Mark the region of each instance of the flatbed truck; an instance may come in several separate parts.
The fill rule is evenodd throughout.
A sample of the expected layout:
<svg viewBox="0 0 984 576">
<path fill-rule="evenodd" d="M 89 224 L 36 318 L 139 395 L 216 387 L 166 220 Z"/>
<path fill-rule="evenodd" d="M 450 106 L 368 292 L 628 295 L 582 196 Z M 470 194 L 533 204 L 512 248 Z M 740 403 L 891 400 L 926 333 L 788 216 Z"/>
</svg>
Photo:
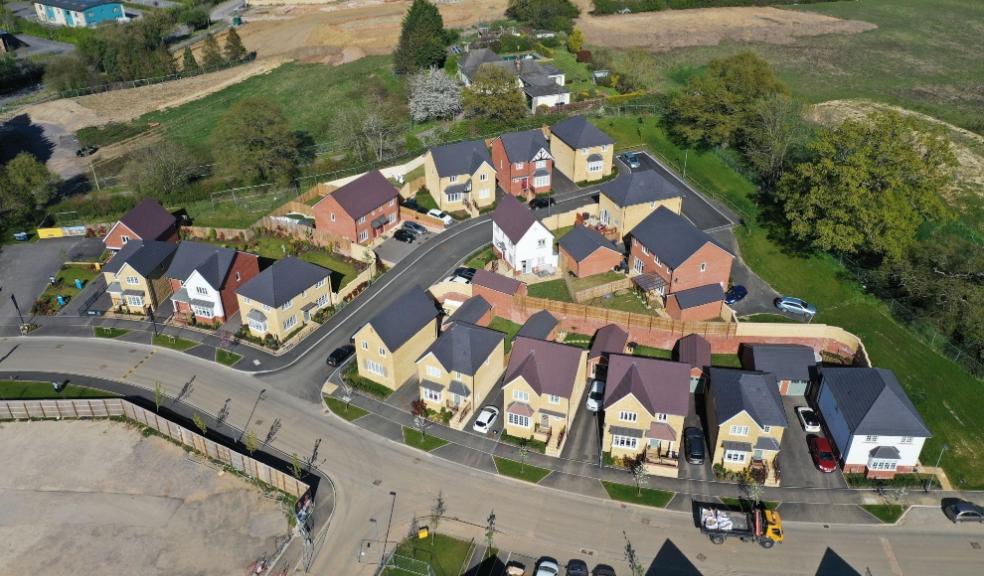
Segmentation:
<svg viewBox="0 0 984 576">
<path fill-rule="evenodd" d="M 744 542 L 756 542 L 766 550 L 783 541 L 782 521 L 778 512 L 759 505 L 753 507 L 749 510 L 737 510 L 727 506 L 713 503 L 695 503 L 699 528 L 715 544 L 723 544 L 727 538 L 738 538 Z"/>
</svg>

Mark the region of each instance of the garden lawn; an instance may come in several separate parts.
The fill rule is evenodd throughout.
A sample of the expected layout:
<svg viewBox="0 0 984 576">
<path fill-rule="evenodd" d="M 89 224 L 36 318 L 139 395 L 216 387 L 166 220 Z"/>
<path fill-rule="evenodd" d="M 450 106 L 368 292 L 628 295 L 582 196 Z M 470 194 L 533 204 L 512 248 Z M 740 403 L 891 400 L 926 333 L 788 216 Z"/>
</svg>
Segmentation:
<svg viewBox="0 0 984 576">
<path fill-rule="evenodd" d="M 381 399 L 387 398 L 394 391 L 387 387 L 359 375 L 356 361 L 348 364 L 343 376 L 344 379 L 351 387 Z"/>
<path fill-rule="evenodd" d="M 564 279 L 557 279 L 528 285 L 528 295 L 532 297 L 537 297 L 566 302 L 573 302 Z"/>
<path fill-rule="evenodd" d="M 426 189 L 422 188 L 416 192 L 415 199 L 418 207 L 425 211 L 439 208 L 432 195 Z"/>
<path fill-rule="evenodd" d="M 571 332 L 566 334 L 563 343 L 585 349 L 589 349 L 591 344 L 592 337 L 590 335 Z"/>
<path fill-rule="evenodd" d="M 640 299 L 633 290 L 625 290 L 608 296 L 596 298 L 587 302 L 587 305 L 639 314 L 652 315 L 653 311 L 647 307 Z"/>
<path fill-rule="evenodd" d="M 760 313 L 741 317 L 738 318 L 742 322 L 778 323 L 802 323 L 798 320 L 777 314 L 765 313 Z"/>
<path fill-rule="evenodd" d="M 673 492 L 643 488 L 640 491 L 636 486 L 606 481 L 602 481 L 603 486 L 611 499 L 613 500 L 649 506 L 663 508 L 667 505 L 674 495 Z"/>
<path fill-rule="evenodd" d="M 322 249 L 315 249 L 299 255 L 300 259 L 332 270 L 342 275 L 339 288 L 345 286 L 359 274 L 353 261 Z M 242 243 L 235 240 L 223 241 L 218 240 L 212 241 L 204 240 L 214 244 L 234 248 L 239 247 L 263 257 L 277 260 L 285 258 L 288 254 L 284 251 L 289 247 L 289 241 L 267 235 L 262 235 L 255 238 L 256 246 L 251 245 L 244 247 Z"/>
<path fill-rule="evenodd" d="M 570 90 L 573 100 L 577 100 L 604 95 L 612 95 L 617 94 L 616 90 L 609 87 L 596 85 L 586 64 L 577 62 L 575 55 L 570 53 L 563 47 L 559 47 L 554 50 L 553 59 L 544 61 L 548 64 L 552 64 L 565 73 L 565 86 Z"/>
<path fill-rule="evenodd" d="M 96 326 L 94 329 L 94 334 L 96 337 L 107 338 L 117 338 L 130 332 L 130 330 L 117 328 Z"/>
<path fill-rule="evenodd" d="M 863 504 L 861 507 L 884 523 L 889 524 L 895 524 L 902 516 L 909 507 L 897 504 Z"/>
<path fill-rule="evenodd" d="M 625 279 L 626 275 L 611 271 L 582 278 L 572 277 L 570 279 L 571 289 L 575 292 L 579 292 L 583 290 Z"/>
<path fill-rule="evenodd" d="M 82 386 L 78 386 L 70 383 L 59 393 L 55 392 L 50 382 L 15 380 L 0 380 L 0 399 L 7 400 L 52 399 L 91 398 L 104 398 L 118 396 L 113 393 Z"/>
<path fill-rule="evenodd" d="M 499 317 L 494 317 L 491 321 L 488 327 L 493 330 L 501 332 L 505 334 L 505 345 L 504 343 L 505 352 L 509 352 L 511 348 L 514 339 L 521 326 L 509 320 Z"/>
<path fill-rule="evenodd" d="M 449 442 L 431 435 L 424 435 L 418 430 L 404 426 L 402 430 L 405 444 L 412 447 L 428 452 L 432 451 L 447 444 Z"/>
<path fill-rule="evenodd" d="M 546 443 L 535 439 L 526 439 L 512 436 L 504 432 L 499 436 L 499 441 L 516 446 L 521 446 L 526 445 L 529 450 L 538 452 L 542 454 L 545 454 Z"/>
<path fill-rule="evenodd" d="M 499 457 L 494 457 L 494 461 L 499 474 L 523 480 L 534 483 L 538 483 L 552 471 L 527 464 L 524 467 L 521 462 Z"/>
<path fill-rule="evenodd" d="M 472 254 L 465 263 L 465 266 L 477 269 L 483 269 L 485 265 L 495 259 L 495 256 L 491 244 Z"/>
<path fill-rule="evenodd" d="M 173 349 L 179 351 L 183 351 L 199 345 L 199 342 L 161 334 L 157 335 L 153 336 L 152 343 L 156 345 Z"/>
<path fill-rule="evenodd" d="M 672 359 L 672 351 L 643 345 L 637 344 L 633 351 L 633 355 L 666 360 Z"/>
<path fill-rule="evenodd" d="M 74 279 L 79 279 L 83 281 L 83 288 L 99 274 L 92 266 L 84 265 L 64 265 L 56 275 L 56 285 L 51 287 L 50 283 L 40 297 L 43 298 L 47 297 L 54 299 L 57 295 L 67 296 L 69 300 L 76 297 L 81 291 L 75 287 Z M 57 304 L 53 301 L 53 306 L 57 309 Z"/>
<path fill-rule="evenodd" d="M 335 414 L 348 421 L 354 421 L 369 413 L 366 410 L 331 397 L 326 396 L 324 399 L 329 409 Z"/>
<path fill-rule="evenodd" d="M 232 366 L 242 359 L 242 355 L 222 349 L 216 349 L 215 361 L 219 363 L 228 366 Z"/>
<path fill-rule="evenodd" d="M 247 228 L 276 208 L 291 199 L 292 195 L 282 192 L 260 189 L 252 193 L 237 193 L 234 198 L 231 194 L 218 195 L 213 199 L 181 202 L 165 206 L 170 210 L 185 209 L 196 226 L 231 228 Z"/>
<path fill-rule="evenodd" d="M 408 538 L 398 545 L 395 551 L 394 565 L 387 568 L 382 572 L 383 576 L 413 576 L 421 574 L 422 564 L 430 565 L 431 574 L 438 576 L 459 574 L 462 568 L 472 551 L 472 542 L 457 539 L 437 533 L 433 533 L 430 540 L 418 540 L 415 535 Z"/>
</svg>

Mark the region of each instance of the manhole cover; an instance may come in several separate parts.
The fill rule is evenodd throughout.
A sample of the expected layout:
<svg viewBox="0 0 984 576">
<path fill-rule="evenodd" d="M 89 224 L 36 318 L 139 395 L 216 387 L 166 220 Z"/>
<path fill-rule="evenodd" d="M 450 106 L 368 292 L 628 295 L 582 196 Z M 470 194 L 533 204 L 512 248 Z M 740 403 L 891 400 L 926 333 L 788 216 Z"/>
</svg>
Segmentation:
<svg viewBox="0 0 984 576">
<path fill-rule="evenodd" d="M 589 556 L 593 556 L 595 552 L 594 550 L 582 548 L 579 553 Z"/>
<path fill-rule="evenodd" d="M 702 561 L 706 560 L 706 556 L 703 554 L 702 553 L 698 553 L 695 557 L 697 560 Z"/>
<path fill-rule="evenodd" d="M 642 524 L 647 526 L 651 524 L 651 522 L 649 518 L 642 518 L 641 521 Z"/>
<path fill-rule="evenodd" d="M 371 483 L 375 486 L 377 486 L 381 485 L 382 480 L 376 479 L 378 480 L 375 480 Z"/>
<path fill-rule="evenodd" d="M 981 545 L 980 542 L 972 541 L 970 544 L 972 548 L 976 550 L 980 550 L 981 549 Z"/>
<path fill-rule="evenodd" d="M 263 424 L 264 420 L 262 418 L 258 418 L 255 422 L 255 425 L 259 426 Z"/>
<path fill-rule="evenodd" d="M 56 349 L 61 349 L 63 348 L 63 344 L 57 344 L 56 347 Z"/>
</svg>

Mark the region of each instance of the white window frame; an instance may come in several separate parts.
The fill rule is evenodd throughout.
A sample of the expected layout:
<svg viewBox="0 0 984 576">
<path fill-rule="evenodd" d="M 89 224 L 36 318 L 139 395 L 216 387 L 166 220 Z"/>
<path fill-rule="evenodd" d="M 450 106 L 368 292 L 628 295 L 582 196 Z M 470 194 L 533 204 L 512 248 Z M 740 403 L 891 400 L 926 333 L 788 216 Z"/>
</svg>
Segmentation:
<svg viewBox="0 0 984 576">
<path fill-rule="evenodd" d="M 363 350 L 367 351 L 368 349 L 368 342 L 367 340 L 363 340 L 361 343 L 361 346 Z"/>
<path fill-rule="evenodd" d="M 315 302 L 316 307 L 321 308 L 325 307 L 328 303 L 328 294 L 321 294 Z"/>
<path fill-rule="evenodd" d="M 121 238 L 121 240 L 123 244 L 127 244 L 129 242 L 130 238 L 128 235 L 122 235 Z"/>
<path fill-rule="evenodd" d="M 336 216 L 334 212 L 330 213 L 330 220 L 331 222 L 335 222 L 336 220 Z"/>
<path fill-rule="evenodd" d="M 484 182 L 488 181 L 488 174 L 486 173 L 481 173 L 479 176 L 479 180 L 480 182 Z"/>
<path fill-rule="evenodd" d="M 731 425 L 730 427 L 729 434 L 733 436 L 749 436 L 749 426 L 743 425 Z"/>
<path fill-rule="evenodd" d="M 875 435 L 866 435 L 864 441 L 866 443 L 877 443 L 879 440 L 879 436 Z"/>
<path fill-rule="evenodd" d="M 519 390 L 512 390 L 512 396 L 513 400 L 514 400 L 526 403 L 529 402 L 530 395 L 527 391 Z"/>
<path fill-rule="evenodd" d="M 451 193 L 445 193 L 449 203 L 456 203 L 461 201 L 461 193 L 457 192 Z"/>
<path fill-rule="evenodd" d="M 457 183 L 458 177 L 457 175 L 453 175 L 449 177 L 449 180 L 451 184 Z"/>
<path fill-rule="evenodd" d="M 705 272 L 707 268 L 707 267 L 706 263 L 701 263 L 699 267 L 699 271 L 701 272 Z"/>
<path fill-rule="evenodd" d="M 640 249 L 643 255 L 650 255 L 650 253 L 648 249 L 645 245 L 640 244 Z"/>
<path fill-rule="evenodd" d="M 369 235 L 367 230 L 363 230 L 358 233 L 358 241 L 360 242 L 364 242 L 368 239 Z"/>
<path fill-rule="evenodd" d="M 434 378 L 439 378 L 441 375 L 441 370 L 434 366 L 430 365 L 426 365 L 425 369 L 427 376 Z"/>
<path fill-rule="evenodd" d="M 327 278 L 322 278 L 322 279 L 318 281 L 315 285 L 315 288 L 320 288 L 324 286 L 327 280 Z"/>
<path fill-rule="evenodd" d="M 442 400 L 443 395 L 441 391 L 434 390 L 429 388 L 423 388 L 424 399 L 431 402 L 440 403 Z"/>
<path fill-rule="evenodd" d="M 603 171 L 604 165 L 604 161 L 597 161 L 595 162 L 589 162 L 587 166 L 587 171 L 590 173 L 600 172 Z"/>
<path fill-rule="evenodd" d="M 511 413 L 507 413 L 507 421 L 510 425 L 517 426 L 525 428 L 531 428 L 531 423 L 530 418 L 527 416 Z"/>
<path fill-rule="evenodd" d="M 549 186 L 550 182 L 550 176 L 546 175 L 543 175 L 534 177 L 534 187 L 544 187 Z"/>
<path fill-rule="evenodd" d="M 214 314 L 213 309 L 196 305 L 191 305 L 192 311 L 195 316 L 206 318 L 214 318 Z"/>
<path fill-rule="evenodd" d="M 209 296 L 209 292 L 207 288 L 203 286 L 197 286 L 196 289 L 196 293 L 199 295 Z"/>
<path fill-rule="evenodd" d="M 286 302 L 280 306 L 280 309 L 285 311 L 291 308 L 293 304 L 293 299 L 291 299 Z"/>
<path fill-rule="evenodd" d="M 909 445 L 913 444 L 914 437 L 910 436 L 904 436 L 900 438 L 899 444 L 904 445 Z"/>
<path fill-rule="evenodd" d="M 514 165 L 514 169 L 517 170 L 521 170 L 525 168 L 525 162 L 516 162 Z"/>
<path fill-rule="evenodd" d="M 619 421 L 624 422 L 638 422 L 638 414 L 634 412 L 625 410 L 621 410 L 618 415 Z"/>
<path fill-rule="evenodd" d="M 762 431 L 767 434 L 772 432 L 771 431 L 772 427 L 768 425 L 766 425 L 761 427 Z"/>
<path fill-rule="evenodd" d="M 365 214 L 357 219 L 357 224 L 361 224 L 365 223 L 366 219 L 366 218 Z"/>
<path fill-rule="evenodd" d="M 634 450 L 638 448 L 638 439 L 634 437 L 618 435 L 612 435 L 612 448 L 618 448 Z"/>
<path fill-rule="evenodd" d="M 655 420 L 659 422 L 666 422 L 668 419 L 668 415 L 665 413 L 660 413 L 656 415 Z"/>
<path fill-rule="evenodd" d="M 283 330 L 287 330 L 291 328 L 297 324 L 297 320 L 296 315 L 292 314 L 287 318 L 283 322 Z"/>
<path fill-rule="evenodd" d="M 635 261 L 633 266 L 635 271 L 639 273 L 642 273 L 644 269 L 644 264 L 642 260 L 636 256 Z"/>
<path fill-rule="evenodd" d="M 378 349 L 378 355 L 381 357 L 386 357 L 387 353 L 386 349 L 384 347 L 380 346 Z"/>
<path fill-rule="evenodd" d="M 248 324 L 251 329 L 260 332 L 267 332 L 266 322 L 264 322 L 252 319 L 248 319 Z"/>
<path fill-rule="evenodd" d="M 386 372 L 385 368 L 382 364 L 372 360 L 366 359 L 365 363 L 365 367 L 368 372 L 376 374 L 382 376 L 386 376 Z"/>
<path fill-rule="evenodd" d="M 131 285 L 138 285 L 139 283 L 139 279 L 135 276 L 127 276 L 125 280 L 126 284 Z"/>
<path fill-rule="evenodd" d="M 128 306 L 143 306 L 143 297 L 134 295 L 126 295 L 125 299 Z"/>
<path fill-rule="evenodd" d="M 490 194 L 490 190 L 488 189 L 484 189 L 484 188 L 479 191 L 479 198 L 488 198 Z"/>
<path fill-rule="evenodd" d="M 747 453 L 745 452 L 729 450 L 726 450 L 724 454 L 724 461 L 731 463 L 745 463 L 747 459 Z"/>
<path fill-rule="evenodd" d="M 546 168 L 547 164 L 547 160 L 538 160 L 536 161 L 535 162 L 535 168 L 540 169 Z"/>
<path fill-rule="evenodd" d="M 542 238 L 537 240 L 537 248 L 542 248 L 546 247 L 546 239 Z"/>
<path fill-rule="evenodd" d="M 548 403 L 556 405 L 556 404 L 560 404 L 560 397 L 552 394 L 548 396 Z"/>
</svg>

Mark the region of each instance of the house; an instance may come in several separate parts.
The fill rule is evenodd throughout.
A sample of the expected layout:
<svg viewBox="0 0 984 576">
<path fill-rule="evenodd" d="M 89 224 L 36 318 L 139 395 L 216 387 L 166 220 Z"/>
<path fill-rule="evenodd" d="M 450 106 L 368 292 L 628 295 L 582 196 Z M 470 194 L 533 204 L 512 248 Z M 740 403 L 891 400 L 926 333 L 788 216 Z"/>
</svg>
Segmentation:
<svg viewBox="0 0 984 576">
<path fill-rule="evenodd" d="M 35 12 L 39 21 L 43 23 L 71 27 L 93 27 L 101 23 L 127 19 L 121 2 L 101 0 L 42 0 L 34 3 Z"/>
<path fill-rule="evenodd" d="M 449 212 L 465 210 L 470 206 L 480 208 L 491 205 L 495 202 L 495 171 L 492 159 L 482 140 L 471 140 L 431 148 L 427 153 L 424 162 L 426 187 L 440 209 Z"/>
<path fill-rule="evenodd" d="M 550 340 L 554 338 L 559 321 L 551 314 L 545 310 L 541 310 L 528 317 L 526 321 L 517 332 L 515 336 L 535 339 Z"/>
<path fill-rule="evenodd" d="M 530 209 L 511 196 L 504 196 L 492 215 L 493 230 L 492 243 L 496 255 L 504 261 L 508 267 L 517 273 L 526 273 L 551 272 L 556 269 L 558 258 L 553 250 L 554 236 L 542 223 L 538 221 Z"/>
<path fill-rule="evenodd" d="M 897 473 L 911 473 L 917 468 L 922 447 L 931 434 L 915 407 L 909 399 L 892 371 L 880 368 L 840 367 L 825 367 L 822 372 L 817 400 L 817 405 L 838 453 L 844 473 L 862 473 L 871 478 L 892 478 Z"/>
<path fill-rule="evenodd" d="M 690 379 L 690 389 L 691 393 L 697 392 L 704 373 L 711 365 L 712 355 L 712 349 L 710 343 L 704 338 L 697 334 L 690 334 L 677 341 L 673 351 L 673 357 L 675 361 L 691 366 Z"/>
<path fill-rule="evenodd" d="M 0 29 L 0 54 L 12 53 L 17 49 L 26 45 L 22 41 L 15 36 L 4 29 Z"/>
<path fill-rule="evenodd" d="M 773 373 L 775 375 L 781 395 L 802 396 L 806 394 L 811 381 L 811 369 L 815 369 L 818 361 L 813 349 L 809 346 L 789 344 L 746 344 L 741 347 L 739 355 L 743 369 Z"/>
<path fill-rule="evenodd" d="M 259 273 L 259 258 L 253 254 L 192 241 L 184 241 L 179 244 L 166 274 L 173 292 L 172 299 L 175 309 L 175 320 L 211 324 L 221 324 L 240 310 L 236 291 Z"/>
<path fill-rule="evenodd" d="M 103 239 L 104 244 L 108 250 L 115 251 L 122 249 L 124 245 L 133 240 L 178 242 L 178 228 L 176 218 L 155 200 L 150 198 L 145 198 L 116 222 Z"/>
<path fill-rule="evenodd" d="M 689 366 L 675 362 L 613 353 L 608 360 L 607 380 L 604 395 L 605 427 L 602 447 L 610 452 L 612 458 L 642 458 L 649 472 L 657 475 L 677 477 L 678 457 L 685 419 L 689 410 Z"/>
<path fill-rule="evenodd" d="M 455 323 L 450 329 L 441 334 L 433 344 L 416 360 L 420 397 L 427 407 L 435 411 L 450 410 L 453 415 L 450 424 L 457 429 L 463 428 L 470 415 L 488 396 L 504 369 L 504 333 L 466 323 Z"/>
<path fill-rule="evenodd" d="M 506 193 L 529 200 L 539 194 L 549 192 L 552 184 L 553 159 L 549 151 L 549 145 L 543 131 L 539 129 L 504 134 L 494 139 L 490 147 L 498 184 Z"/>
<path fill-rule="evenodd" d="M 124 245 L 102 269 L 107 286 L 106 292 L 110 295 L 114 309 L 125 309 L 128 313 L 143 314 L 150 310 L 156 311 L 161 302 L 171 295 L 171 287 L 165 273 L 177 248 L 176 244 L 154 240 L 146 241 L 135 240 Z"/>
<path fill-rule="evenodd" d="M 509 361 L 503 381 L 503 397 L 505 416 L 504 433 L 519 438 L 531 438 L 546 443 L 548 455 L 559 455 L 580 403 L 585 388 L 586 350 L 554 342 L 520 337 L 514 340 Z"/>
<path fill-rule="evenodd" d="M 607 366 L 610 355 L 615 354 L 621 354 L 627 352 L 627 345 L 629 336 L 627 332 L 617 325 L 609 324 L 597 330 L 591 345 L 587 359 L 588 363 L 588 373 L 591 377 L 604 380 L 607 373 Z"/>
<path fill-rule="evenodd" d="M 576 116 L 558 123 L 551 127 L 550 144 L 550 152 L 554 159 L 554 167 L 575 183 L 600 180 L 612 174 L 612 163 L 614 151 L 614 141 L 603 132 L 581 116 Z"/>
<path fill-rule="evenodd" d="M 474 49 L 466 53 L 459 63 L 458 72 L 459 80 L 466 86 L 470 86 L 474 77 L 482 66 L 491 65 L 507 71 L 516 77 L 516 85 L 524 93 L 531 112 L 536 112 L 541 106 L 552 107 L 570 103 L 570 91 L 565 87 L 566 79 L 565 73 L 551 64 L 542 64 L 532 57 L 504 59 L 490 49 Z"/>
<path fill-rule="evenodd" d="M 709 284 L 672 293 L 666 297 L 666 312 L 671 318 L 682 321 L 697 321 L 712 320 L 720 318 L 722 314 L 725 295 L 724 291 L 719 284 Z"/>
<path fill-rule="evenodd" d="M 359 375 L 394 390 L 417 374 L 416 360 L 437 340 L 439 309 L 428 293 L 419 287 L 413 287 L 381 310 L 367 323 L 358 330 L 353 337 L 356 348 L 356 356 Z"/>
<path fill-rule="evenodd" d="M 508 316 L 512 309 L 514 296 L 527 296 L 527 285 L 521 281 L 490 271 L 478 269 L 471 282 L 473 296 L 480 296 L 492 306 L 492 316 Z"/>
<path fill-rule="evenodd" d="M 624 256 L 621 250 L 612 242 L 593 229 L 576 225 L 559 240 L 559 259 L 562 267 L 577 277 L 585 277 L 612 271 L 621 264 Z"/>
<path fill-rule="evenodd" d="M 313 208 L 316 229 L 325 231 L 353 242 L 365 244 L 398 225 L 399 217 L 399 191 L 377 170 L 373 170 L 344 185 L 322 198 Z"/>
<path fill-rule="evenodd" d="M 288 257 L 277 261 L 236 290 L 242 322 L 256 338 L 272 338 L 279 342 L 286 341 L 290 335 L 312 319 L 317 311 L 335 304 L 331 279 L 334 271 L 293 257 Z"/>
<path fill-rule="evenodd" d="M 716 368 L 710 368 L 706 401 L 707 432 L 713 465 L 722 465 L 726 470 L 739 471 L 750 468 L 766 477 L 766 483 L 773 485 L 778 484 L 779 471 L 775 461 L 780 451 L 781 441 L 787 422 L 782 402 L 774 376 L 768 373 Z"/>
<path fill-rule="evenodd" d="M 486 299 L 479 295 L 475 295 L 468 299 L 463 303 L 446 319 L 445 324 L 448 325 L 461 322 L 481 326 L 486 326 L 491 322 L 492 316 L 492 306 Z"/>
<path fill-rule="evenodd" d="M 601 186 L 599 198 L 599 219 L 602 225 L 617 229 L 623 237 L 659 207 L 663 206 L 677 214 L 681 214 L 683 193 L 682 187 L 678 182 L 670 180 L 654 170 L 623 173 L 613 180 Z"/>
</svg>

